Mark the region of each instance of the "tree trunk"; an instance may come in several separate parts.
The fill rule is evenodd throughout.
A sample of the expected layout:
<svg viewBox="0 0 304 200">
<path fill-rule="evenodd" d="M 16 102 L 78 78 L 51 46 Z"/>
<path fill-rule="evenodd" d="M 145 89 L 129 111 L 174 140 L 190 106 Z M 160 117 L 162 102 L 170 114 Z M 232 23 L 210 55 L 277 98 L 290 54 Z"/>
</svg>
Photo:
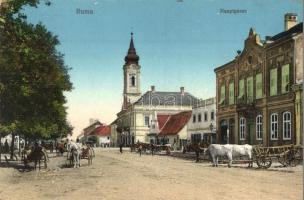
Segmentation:
<svg viewBox="0 0 304 200">
<path fill-rule="evenodd" d="M 2 142 L 1 144 L 2 135 L 0 133 L 0 165 L 2 161 L 1 159 L 2 153 Z"/>
<path fill-rule="evenodd" d="M 10 156 L 10 160 L 13 160 L 14 152 L 14 147 L 15 137 L 15 133 L 12 133 L 11 147 L 10 151 L 11 149 Z"/>
</svg>

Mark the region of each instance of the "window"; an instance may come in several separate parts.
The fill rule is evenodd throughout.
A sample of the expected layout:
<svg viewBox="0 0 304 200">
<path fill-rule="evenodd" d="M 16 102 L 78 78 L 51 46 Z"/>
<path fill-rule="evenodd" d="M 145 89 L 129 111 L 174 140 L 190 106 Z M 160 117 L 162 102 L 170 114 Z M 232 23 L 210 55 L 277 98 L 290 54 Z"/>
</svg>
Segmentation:
<svg viewBox="0 0 304 200">
<path fill-rule="evenodd" d="M 222 85 L 221 87 L 220 96 L 220 100 L 219 105 L 223 105 L 225 100 L 225 85 Z"/>
<path fill-rule="evenodd" d="M 278 114 L 276 113 L 272 113 L 270 119 L 271 117 L 270 122 L 271 123 L 270 125 L 271 131 L 270 129 L 271 138 L 270 136 L 271 140 L 277 140 L 278 138 Z"/>
<path fill-rule="evenodd" d="M 239 88 L 238 95 L 239 93 L 238 98 L 242 98 L 244 95 L 244 79 L 240 79 L 242 80 L 239 80 Z"/>
<path fill-rule="evenodd" d="M 282 68 L 282 79 L 281 92 L 284 93 L 288 92 L 289 90 L 289 64 L 285 65 Z"/>
<path fill-rule="evenodd" d="M 291 113 L 289 112 L 284 112 L 283 115 L 283 139 L 286 140 L 290 140 L 291 138 Z"/>
<path fill-rule="evenodd" d="M 241 117 L 240 120 L 240 140 L 245 140 L 245 126 L 246 122 L 244 121 L 246 121 L 244 117 Z"/>
<path fill-rule="evenodd" d="M 145 126 L 149 126 L 149 116 L 145 116 L 144 118 L 145 122 Z"/>
<path fill-rule="evenodd" d="M 208 113 L 206 111 L 204 114 L 204 120 L 205 122 L 208 121 Z"/>
<path fill-rule="evenodd" d="M 270 72 L 270 96 L 273 96 L 277 94 L 277 69 L 275 68 L 276 69 L 271 69 Z"/>
<path fill-rule="evenodd" d="M 211 114 L 211 120 L 214 120 L 214 111 L 212 111 Z"/>
<path fill-rule="evenodd" d="M 262 73 L 260 73 L 256 75 L 256 99 L 258 99 L 262 98 L 262 86 L 263 88 L 262 83 Z"/>
<path fill-rule="evenodd" d="M 133 87 L 135 87 L 136 83 L 135 75 L 134 74 L 130 74 L 130 85 Z"/>
<path fill-rule="evenodd" d="M 191 143 L 197 143 L 201 142 L 201 134 L 197 133 L 195 134 L 191 134 Z"/>
<path fill-rule="evenodd" d="M 232 81 L 229 85 L 229 105 L 235 104 L 234 103 L 234 84 Z"/>
<path fill-rule="evenodd" d="M 256 139 L 258 140 L 262 140 L 263 129 L 262 125 L 263 125 L 262 119 L 262 115 L 258 115 L 256 118 Z"/>
<path fill-rule="evenodd" d="M 199 112 L 198 117 L 198 122 L 201 122 L 202 121 L 201 116 L 201 114 Z"/>
<path fill-rule="evenodd" d="M 252 102 L 253 100 L 253 77 L 251 76 L 252 77 L 248 77 L 247 80 L 247 102 Z"/>
<path fill-rule="evenodd" d="M 197 122 L 196 121 L 196 116 L 197 115 L 193 114 L 193 123 Z"/>
</svg>

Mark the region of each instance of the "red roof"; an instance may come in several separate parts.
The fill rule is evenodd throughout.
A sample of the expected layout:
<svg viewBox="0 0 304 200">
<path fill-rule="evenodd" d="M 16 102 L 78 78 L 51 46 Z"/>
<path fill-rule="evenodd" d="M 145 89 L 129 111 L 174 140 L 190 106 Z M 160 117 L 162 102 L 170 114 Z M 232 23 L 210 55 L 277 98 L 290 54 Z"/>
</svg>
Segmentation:
<svg viewBox="0 0 304 200">
<path fill-rule="evenodd" d="M 100 126 L 93 130 L 90 134 L 90 135 L 105 136 L 109 136 L 111 133 L 111 126 L 107 125 L 109 126 L 105 126 L 104 125 Z"/>
<path fill-rule="evenodd" d="M 191 117 L 192 112 L 190 111 L 184 111 L 186 112 L 182 112 L 172 115 L 169 116 L 167 121 L 164 124 L 162 128 L 159 124 L 160 130 L 159 134 L 160 136 L 171 135 L 175 135 L 179 133 L 182 129 L 187 124 Z M 165 120 L 161 119 L 163 120 L 161 123 Z M 159 120 L 159 117 L 158 118 Z"/>
<path fill-rule="evenodd" d="M 171 115 L 157 115 L 158 126 L 159 130 L 161 130 L 168 120 L 170 116 Z"/>
</svg>

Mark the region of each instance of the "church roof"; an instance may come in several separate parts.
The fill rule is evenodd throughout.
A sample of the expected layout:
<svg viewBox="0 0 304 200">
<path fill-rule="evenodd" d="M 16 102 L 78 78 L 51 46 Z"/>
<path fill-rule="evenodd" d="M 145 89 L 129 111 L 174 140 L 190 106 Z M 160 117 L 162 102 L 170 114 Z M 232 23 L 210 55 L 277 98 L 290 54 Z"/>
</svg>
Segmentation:
<svg viewBox="0 0 304 200">
<path fill-rule="evenodd" d="M 160 128 L 159 136 L 174 135 L 178 134 L 185 126 L 187 124 L 191 117 L 192 111 L 184 111 L 186 112 L 182 112 L 172 115 L 170 115 L 165 122 L 166 123 L 161 122 L 163 125 L 163 127 L 159 126 Z M 167 117 L 162 118 L 165 120 L 166 118 Z M 159 117 L 158 115 L 158 119 L 161 119 Z M 159 123 L 160 125 L 160 120 Z"/>
<path fill-rule="evenodd" d="M 139 57 L 136 53 L 136 51 L 133 40 L 133 33 L 131 33 L 131 39 L 129 48 L 126 56 L 125 57 L 125 61 L 126 63 L 124 64 L 138 64 L 139 58 Z"/>
<path fill-rule="evenodd" d="M 134 103 L 136 105 L 150 105 L 154 106 L 161 105 L 171 105 L 188 106 L 195 105 L 199 100 L 188 92 L 180 93 L 182 92 L 168 92 L 148 91 L 143 95 L 141 96 L 139 100 Z"/>
</svg>

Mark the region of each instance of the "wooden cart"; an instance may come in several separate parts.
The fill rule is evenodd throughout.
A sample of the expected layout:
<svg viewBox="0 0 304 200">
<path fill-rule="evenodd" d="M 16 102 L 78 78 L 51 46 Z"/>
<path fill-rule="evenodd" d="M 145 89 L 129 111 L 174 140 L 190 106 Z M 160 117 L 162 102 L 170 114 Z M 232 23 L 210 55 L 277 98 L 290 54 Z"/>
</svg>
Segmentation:
<svg viewBox="0 0 304 200">
<path fill-rule="evenodd" d="M 254 146 L 253 149 L 253 161 L 257 163 L 258 167 L 266 169 L 270 167 L 272 163 L 275 159 L 284 166 L 295 166 L 301 163 L 303 159 L 302 153 L 303 149 L 302 146 L 290 145 L 285 145 L 281 146 L 267 147 L 258 146 Z"/>
</svg>

